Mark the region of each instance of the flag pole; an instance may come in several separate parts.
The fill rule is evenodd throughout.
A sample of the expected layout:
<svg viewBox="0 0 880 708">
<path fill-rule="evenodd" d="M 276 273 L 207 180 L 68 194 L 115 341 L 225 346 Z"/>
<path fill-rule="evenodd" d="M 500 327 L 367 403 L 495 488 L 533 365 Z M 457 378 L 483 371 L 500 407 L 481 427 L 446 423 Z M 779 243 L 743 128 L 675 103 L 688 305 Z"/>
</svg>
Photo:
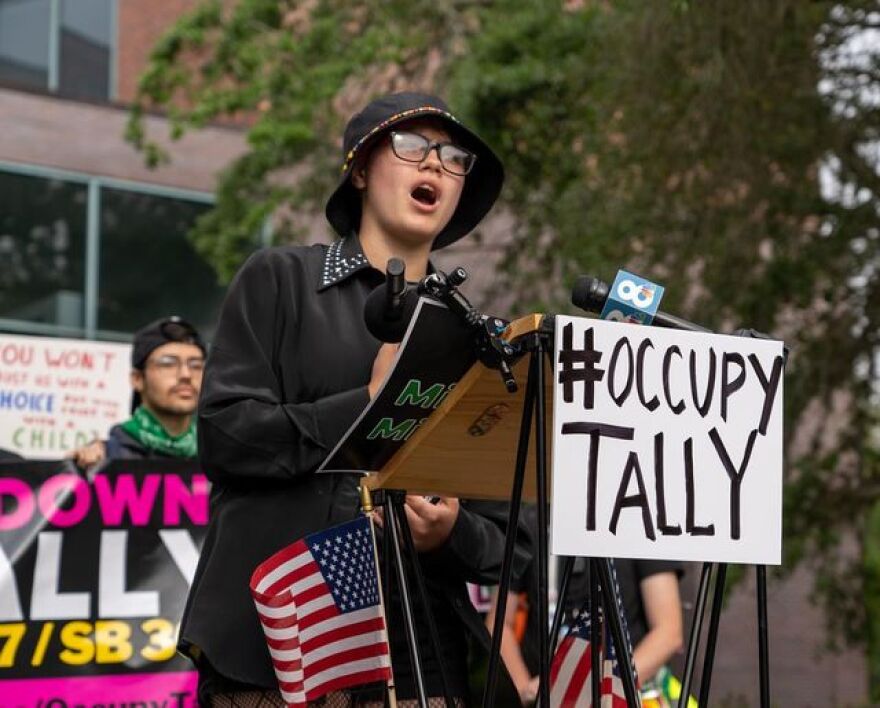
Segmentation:
<svg viewBox="0 0 880 708">
<path fill-rule="evenodd" d="M 377 546 L 375 541 L 374 510 L 370 489 L 363 483 L 360 487 L 361 505 L 361 510 L 369 520 L 370 527 L 373 541 L 372 546 L 376 572 L 379 600 L 383 615 L 385 640 L 389 650 L 389 677 L 386 684 L 389 708 L 397 708 L 396 691 L 393 674 L 393 666 L 390 661 L 390 642 L 387 627 L 387 616 L 384 601 Z"/>
</svg>

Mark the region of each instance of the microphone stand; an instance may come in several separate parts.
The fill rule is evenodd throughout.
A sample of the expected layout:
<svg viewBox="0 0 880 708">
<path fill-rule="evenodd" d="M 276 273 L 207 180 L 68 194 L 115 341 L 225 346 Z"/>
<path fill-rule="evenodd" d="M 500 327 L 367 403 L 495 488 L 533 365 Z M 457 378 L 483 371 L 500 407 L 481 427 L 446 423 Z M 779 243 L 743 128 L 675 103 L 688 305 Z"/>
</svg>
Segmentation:
<svg viewBox="0 0 880 708">
<path fill-rule="evenodd" d="M 478 359 L 487 367 L 498 370 L 507 391 L 513 393 L 519 389 L 509 365 L 525 351 L 522 347 L 501 339 L 500 335 L 508 323 L 499 318 L 485 315 L 476 310 L 463 294 L 458 290 L 458 286 L 465 282 L 468 276 L 464 268 L 457 267 L 447 275 L 442 271 L 437 271 L 423 278 L 418 287 L 419 294 L 427 295 L 442 302 L 455 314 L 459 316 L 474 334 Z"/>
</svg>

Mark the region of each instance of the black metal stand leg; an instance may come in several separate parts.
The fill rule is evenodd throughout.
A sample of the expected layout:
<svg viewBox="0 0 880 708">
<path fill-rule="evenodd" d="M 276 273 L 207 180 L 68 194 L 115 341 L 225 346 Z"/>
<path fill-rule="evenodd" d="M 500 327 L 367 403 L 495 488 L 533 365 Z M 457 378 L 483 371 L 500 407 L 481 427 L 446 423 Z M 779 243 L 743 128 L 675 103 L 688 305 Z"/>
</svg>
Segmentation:
<svg viewBox="0 0 880 708">
<path fill-rule="evenodd" d="M 388 600 L 391 596 L 392 560 L 392 555 L 390 541 L 390 534 L 382 529 L 381 534 L 382 552 L 381 557 L 382 563 L 381 576 L 378 581 L 382 584 L 383 597 L 386 603 L 386 623 L 387 619 Z M 374 490 L 372 494 L 373 507 L 385 506 L 386 496 L 384 490 Z M 390 692 L 386 690 L 383 697 L 383 708 L 390 708 L 391 697 Z"/>
<path fill-rule="evenodd" d="M 549 650 L 548 561 L 549 556 L 547 540 L 548 518 L 546 456 L 546 433 L 545 420 L 546 406 L 544 366 L 544 345 L 540 336 L 535 336 L 536 346 L 533 356 L 537 362 L 535 369 L 536 378 L 535 419 L 537 519 L 538 530 L 538 616 L 541 627 L 539 649 L 539 660 L 540 678 L 537 704 L 542 708 L 549 708 L 550 682 L 550 661 Z"/>
<path fill-rule="evenodd" d="M 636 686 L 631 653 L 627 639 L 624 633 L 621 619 L 622 613 L 622 604 L 619 597 L 619 593 L 613 578 L 610 558 L 596 559 L 596 564 L 600 572 L 600 580 L 606 619 L 609 623 L 622 676 L 623 687 L 628 705 L 632 708 L 637 708 L 641 705 Z"/>
<path fill-rule="evenodd" d="M 394 557 L 397 580 L 400 593 L 403 617 L 410 653 L 412 671 L 420 707 L 427 708 L 427 697 L 425 689 L 420 652 L 415 628 L 413 612 L 405 570 L 399 536 L 400 532 L 397 522 L 392 495 L 386 494 L 384 509 L 384 527 L 390 538 L 390 543 Z"/>
<path fill-rule="evenodd" d="M 600 622 L 601 618 L 600 609 L 600 574 L 596 558 L 589 558 L 589 599 L 590 627 L 591 691 L 592 707 L 600 706 L 601 696 L 601 663 L 600 650 L 602 639 Z"/>
<path fill-rule="evenodd" d="M 533 374 L 537 360 L 533 353 L 531 360 L 524 401 L 508 520 L 508 527 L 496 606 L 496 613 L 492 636 L 492 645 L 490 651 L 485 689 L 482 704 L 484 708 L 494 708 L 498 670 L 500 663 L 500 653 L 516 537 L 528 450 L 535 396 L 535 378 Z"/>
<path fill-rule="evenodd" d="M 550 635 L 550 656 L 555 655 L 557 644 L 558 646 L 559 635 L 565 608 L 571 576 L 573 571 L 575 558 L 571 556 L 566 556 L 563 561 L 560 582 L 559 593 L 557 597 L 556 609 Z"/>
<path fill-rule="evenodd" d="M 688 644 L 685 667 L 682 682 L 681 695 L 678 702 L 678 708 L 686 708 L 691 688 L 700 638 L 713 565 L 707 562 L 703 564 Z"/>
<path fill-rule="evenodd" d="M 391 538 L 390 533 L 382 529 L 382 565 L 384 598 L 391 598 L 392 561 Z M 373 501 L 374 507 L 380 507 L 385 508 L 387 498 L 384 490 L 373 491 Z"/>
<path fill-rule="evenodd" d="M 424 611 L 433 651 L 437 661 L 440 675 L 443 692 L 447 708 L 455 708 L 454 701 L 449 687 L 446 663 L 440 645 L 438 632 L 432 608 L 428 596 L 423 573 L 404 508 L 405 496 L 402 492 L 391 492 L 393 506 L 396 512 L 398 524 L 404 544 L 405 551 L 411 560 L 417 593 Z"/>
<path fill-rule="evenodd" d="M 761 708 L 769 708 L 770 704 L 769 671 L 769 653 L 768 630 L 766 565 L 757 565 L 756 569 L 757 591 L 759 662 L 760 698 Z"/>
<path fill-rule="evenodd" d="M 714 659 L 720 621 L 720 617 L 726 580 L 727 565 L 722 563 L 717 566 L 710 621 L 707 637 L 706 653 L 703 667 L 699 701 L 699 705 L 708 706 L 709 696 Z"/>
</svg>

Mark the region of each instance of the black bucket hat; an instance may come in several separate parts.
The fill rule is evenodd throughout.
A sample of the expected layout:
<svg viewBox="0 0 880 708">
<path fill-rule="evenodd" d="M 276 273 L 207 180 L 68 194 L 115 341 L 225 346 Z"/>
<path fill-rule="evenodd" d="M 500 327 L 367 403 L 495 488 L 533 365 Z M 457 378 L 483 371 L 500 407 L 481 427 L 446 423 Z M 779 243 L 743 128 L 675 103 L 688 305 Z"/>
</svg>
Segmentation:
<svg viewBox="0 0 880 708">
<path fill-rule="evenodd" d="M 436 250 L 456 241 L 471 231 L 489 211 L 499 195 L 504 179 L 504 171 L 501 162 L 488 145 L 459 121 L 450 111 L 445 102 L 435 96 L 413 92 L 405 92 L 383 96 L 374 100 L 349 120 L 344 135 L 344 160 L 340 184 L 328 200 L 325 211 L 327 219 L 340 237 L 347 237 L 358 230 L 361 216 L 361 194 L 351 182 L 350 177 L 358 155 L 373 145 L 378 138 L 399 123 L 421 117 L 434 117 L 444 123 L 455 140 L 477 156 L 473 167 L 466 177 L 459 203 L 449 222 L 435 239 L 432 248 Z"/>
</svg>

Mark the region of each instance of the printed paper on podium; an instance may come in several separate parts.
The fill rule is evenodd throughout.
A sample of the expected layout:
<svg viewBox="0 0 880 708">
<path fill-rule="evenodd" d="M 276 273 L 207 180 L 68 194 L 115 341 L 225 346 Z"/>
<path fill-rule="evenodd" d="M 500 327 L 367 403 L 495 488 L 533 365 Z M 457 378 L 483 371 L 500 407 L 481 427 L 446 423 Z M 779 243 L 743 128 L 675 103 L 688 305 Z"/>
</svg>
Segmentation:
<svg viewBox="0 0 880 708">
<path fill-rule="evenodd" d="M 399 489 L 421 494 L 437 494 L 467 498 L 509 499 L 529 357 L 522 357 L 513 368 L 520 390 L 515 394 L 508 393 L 498 372 L 484 367 L 476 358 L 473 333 L 446 306 L 423 297 L 419 302 L 396 359 L 380 390 L 317 471 L 372 473 L 369 486 Z M 534 475 L 526 474 L 525 498 L 534 498 Z"/>
</svg>

